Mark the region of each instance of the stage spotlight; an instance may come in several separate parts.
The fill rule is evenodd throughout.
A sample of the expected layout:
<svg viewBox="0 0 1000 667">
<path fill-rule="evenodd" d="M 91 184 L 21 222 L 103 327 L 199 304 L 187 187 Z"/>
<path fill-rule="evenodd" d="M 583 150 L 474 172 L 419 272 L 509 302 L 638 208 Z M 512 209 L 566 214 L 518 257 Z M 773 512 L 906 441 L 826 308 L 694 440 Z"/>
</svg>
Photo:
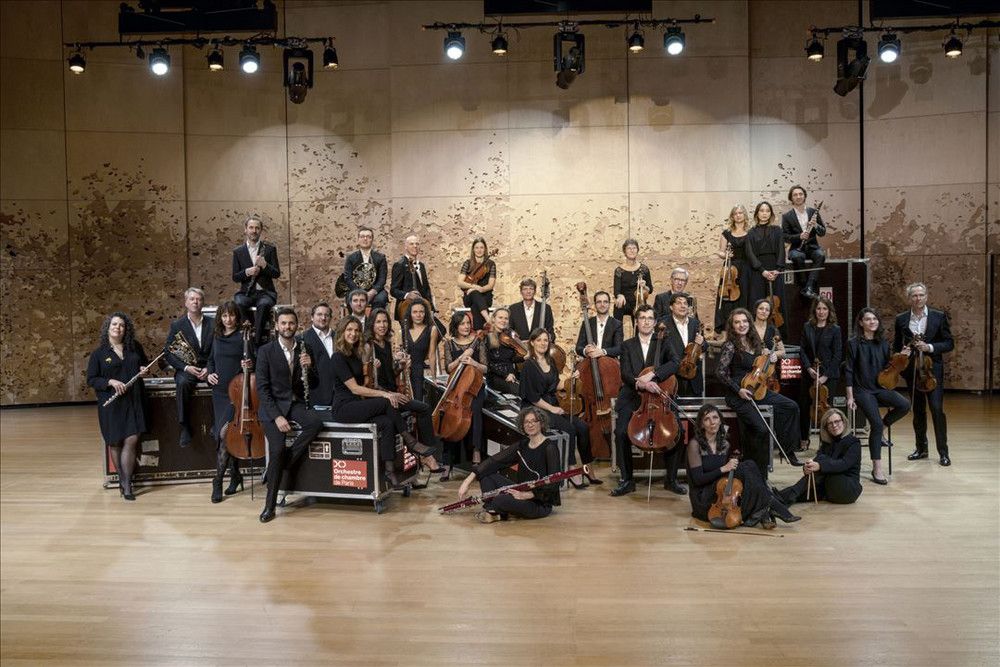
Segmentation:
<svg viewBox="0 0 1000 667">
<path fill-rule="evenodd" d="M 456 31 L 449 31 L 444 40 L 444 51 L 448 58 L 452 60 L 458 60 L 463 56 L 465 48 L 465 40 L 461 33 Z"/>
<path fill-rule="evenodd" d="M 867 43 L 859 37 L 845 37 L 837 41 L 837 67 L 838 77 L 834 90 L 838 95 L 845 96 L 857 87 L 864 78 L 871 59 L 867 54 Z M 852 51 L 854 55 L 853 59 L 849 59 Z"/>
<path fill-rule="evenodd" d="M 243 72 L 249 74 L 255 73 L 259 70 L 260 64 L 260 56 L 255 47 L 251 44 L 246 44 L 240 53 L 239 60 L 240 66 Z"/>
<path fill-rule="evenodd" d="M 807 57 L 810 61 L 817 62 L 821 62 L 825 54 L 824 44 L 814 36 L 807 42 L 806 49 Z"/>
<path fill-rule="evenodd" d="M 69 70 L 75 74 L 79 74 L 84 72 L 86 67 L 86 61 L 81 51 L 78 50 L 72 54 L 68 59 Z"/>
<path fill-rule="evenodd" d="M 685 45 L 685 36 L 683 32 L 679 27 L 674 26 L 667 29 L 664 35 L 664 47 L 668 54 L 674 56 L 678 55 L 683 52 Z"/>
<path fill-rule="evenodd" d="M 892 33 L 886 33 L 880 39 L 878 47 L 878 56 L 883 63 L 892 63 L 896 61 L 900 53 L 900 42 L 896 35 Z"/>
<path fill-rule="evenodd" d="M 491 47 L 492 51 L 495 55 L 506 55 L 508 51 L 508 41 L 504 34 L 497 34 L 492 41 Z"/>
<path fill-rule="evenodd" d="M 627 40 L 628 50 L 633 53 L 638 53 L 644 49 L 644 38 L 637 24 L 633 32 Z"/>
<path fill-rule="evenodd" d="M 288 48 L 283 51 L 283 68 L 285 85 L 288 89 L 289 100 L 295 104 L 301 104 L 305 99 L 308 91 L 313 85 L 314 74 L 313 59 L 313 52 L 307 48 Z"/>
<path fill-rule="evenodd" d="M 949 38 L 943 46 L 947 58 L 956 58 L 962 55 L 963 44 L 961 40 L 952 32 Z"/>
<path fill-rule="evenodd" d="M 224 68 L 224 55 L 222 49 L 217 47 L 208 53 L 206 60 L 210 71 L 222 71 Z"/>
<path fill-rule="evenodd" d="M 324 50 L 323 59 L 323 68 L 329 70 L 334 70 L 339 68 L 339 62 L 336 50 L 331 41 Z"/>
<path fill-rule="evenodd" d="M 585 37 L 581 33 L 560 31 L 554 35 L 554 67 L 557 73 L 556 84 L 560 89 L 566 89 L 572 84 L 576 77 L 584 72 L 585 66 Z M 570 45 L 565 54 L 563 50 L 565 45 Z"/>
<path fill-rule="evenodd" d="M 163 76 L 169 72 L 170 66 L 170 56 L 166 49 L 162 47 L 155 47 L 149 55 L 149 66 L 152 72 L 158 76 Z"/>
</svg>

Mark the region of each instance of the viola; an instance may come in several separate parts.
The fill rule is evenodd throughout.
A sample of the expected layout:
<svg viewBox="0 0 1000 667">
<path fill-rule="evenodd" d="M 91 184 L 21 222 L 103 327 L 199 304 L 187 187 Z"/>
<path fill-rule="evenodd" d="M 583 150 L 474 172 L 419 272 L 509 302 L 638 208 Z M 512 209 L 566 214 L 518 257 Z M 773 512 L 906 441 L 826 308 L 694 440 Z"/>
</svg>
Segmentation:
<svg viewBox="0 0 1000 667">
<path fill-rule="evenodd" d="M 557 391 L 557 395 L 559 406 L 567 413 L 572 416 L 582 414 L 587 408 L 587 402 L 585 398 L 581 393 L 581 383 L 579 377 L 572 373 L 564 382 L 562 388 Z M 576 356 L 575 352 L 570 352 L 570 361 L 576 366 Z"/>
<path fill-rule="evenodd" d="M 406 354 L 402 361 L 395 367 L 395 378 L 398 392 L 406 396 L 408 401 L 412 401 L 414 397 L 412 382 L 411 367 L 412 362 L 406 342 L 407 336 L 403 335 L 403 349 Z"/>
<path fill-rule="evenodd" d="M 906 369 L 909 364 L 909 355 L 904 352 L 899 352 L 891 355 L 888 364 L 883 370 L 879 372 L 877 379 L 879 385 L 885 389 L 892 390 L 898 385 L 901 373 Z"/>
<path fill-rule="evenodd" d="M 781 309 L 781 298 L 773 294 L 773 281 L 768 281 L 768 300 L 771 305 L 771 310 L 770 321 L 777 329 L 783 326 L 785 322 Z"/>
<path fill-rule="evenodd" d="M 779 336 L 775 335 L 770 349 L 765 348 L 764 352 L 755 358 L 752 370 L 745 375 L 741 382 L 741 388 L 746 389 L 752 394 L 754 400 L 759 401 L 764 398 L 768 390 L 774 391 L 769 381 L 778 381 L 774 378 L 776 365 L 769 359 L 775 351 L 780 340 Z"/>
<path fill-rule="evenodd" d="M 472 403 L 482 388 L 484 379 L 481 371 L 472 364 L 460 364 L 450 376 L 447 385 L 431 415 L 435 434 L 442 439 L 455 442 L 462 440 L 471 428 L 472 414 Z M 489 330 L 488 327 L 476 333 L 471 349 L 475 350 Z"/>
<path fill-rule="evenodd" d="M 594 358 L 585 357 L 574 365 L 580 376 L 581 393 L 584 399 L 586 408 L 582 417 L 589 427 L 591 448 L 594 455 L 601 458 L 610 457 L 613 433 L 611 400 L 618 395 L 622 384 L 619 361 L 605 356 Z M 588 320 L 588 303 L 587 286 L 585 282 L 577 282 L 576 288 L 580 296 L 580 304 L 587 345 L 596 345 Z"/>
<path fill-rule="evenodd" d="M 741 292 L 738 279 L 739 276 L 737 267 L 732 265 L 731 258 L 732 244 L 727 242 L 727 250 L 720 279 L 719 292 L 719 299 L 722 301 L 735 301 L 739 300 L 741 296 Z"/>
<path fill-rule="evenodd" d="M 696 375 L 698 370 L 698 365 L 702 355 L 702 346 L 691 340 L 685 347 L 678 371 L 678 375 L 683 378 L 689 380 L 693 379 Z M 702 325 L 700 330 L 703 337 L 704 335 L 704 325 Z"/>
<path fill-rule="evenodd" d="M 527 346 L 513 335 L 510 330 L 506 330 L 498 332 L 497 337 L 499 343 L 514 350 L 518 357 L 522 360 L 527 359 L 529 352 Z"/>
<path fill-rule="evenodd" d="M 656 392 L 642 392 L 641 403 L 630 419 L 627 428 L 629 439 L 633 445 L 645 451 L 668 450 L 675 446 L 679 435 L 679 427 L 676 416 L 671 409 L 672 400 L 677 394 L 677 377 L 671 376 L 658 383 Z M 666 334 L 666 325 L 661 322 L 658 326 L 654 360 L 659 362 L 662 343 Z M 638 375 L 642 376 L 655 371 L 655 366 L 644 368 Z"/>
<path fill-rule="evenodd" d="M 263 428 L 258 419 L 259 400 L 256 385 L 256 377 L 254 373 L 245 371 L 233 377 L 228 386 L 228 395 L 233 407 L 233 420 L 225 423 L 222 428 L 226 449 L 230 455 L 241 460 L 256 459 L 265 457 L 265 436 Z M 250 344 L 253 328 L 251 322 L 244 322 L 242 327 L 243 343 L 243 360 L 250 360 Z"/>
<path fill-rule="evenodd" d="M 640 264 L 640 275 L 637 281 L 637 285 L 635 295 L 635 307 L 637 308 L 641 305 L 646 305 L 650 294 L 650 290 L 642 274 L 645 267 L 645 265 Z"/>
<path fill-rule="evenodd" d="M 498 253 L 499 249 L 495 248 L 490 251 L 487 257 L 484 257 L 483 261 L 471 268 L 470 273 L 465 274 L 463 278 L 464 282 L 474 285 L 484 278 L 489 274 L 489 265 L 486 259 L 495 257 Z"/>
<path fill-rule="evenodd" d="M 743 521 L 740 505 L 740 499 L 743 489 L 743 484 L 741 480 L 735 478 L 735 468 L 728 473 L 727 477 L 719 479 L 716 484 L 716 499 L 710 507 L 708 513 L 709 522 L 715 529 L 733 529 L 741 525 Z"/>
<path fill-rule="evenodd" d="M 814 365 L 817 376 L 816 380 L 810 388 L 809 393 L 811 401 L 811 412 L 813 416 L 813 423 L 818 429 L 820 416 L 825 413 L 830 409 L 829 396 L 829 390 L 827 386 L 819 383 L 819 377 L 822 376 L 820 359 L 816 359 Z"/>
<path fill-rule="evenodd" d="M 395 319 L 400 322 L 405 320 L 411 304 L 417 301 L 417 299 L 398 299 L 395 308 Z M 419 282 L 417 274 L 415 262 L 411 261 L 407 258 L 407 262 L 411 277 L 411 290 L 419 292 L 418 288 Z"/>
</svg>

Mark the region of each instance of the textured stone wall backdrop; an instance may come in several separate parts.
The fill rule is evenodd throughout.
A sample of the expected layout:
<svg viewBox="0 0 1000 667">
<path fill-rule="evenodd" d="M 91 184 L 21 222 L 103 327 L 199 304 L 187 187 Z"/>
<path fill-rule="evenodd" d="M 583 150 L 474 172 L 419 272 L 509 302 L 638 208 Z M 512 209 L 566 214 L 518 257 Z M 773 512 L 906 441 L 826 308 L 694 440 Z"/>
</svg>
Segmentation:
<svg viewBox="0 0 1000 667">
<path fill-rule="evenodd" d="M 999 68 L 986 81 L 986 59 L 996 61 L 997 37 L 970 39 L 963 59 L 945 61 L 936 35 L 923 41 L 906 38 L 901 63 L 888 69 L 873 63 L 863 110 L 857 96 L 834 96 L 835 59 L 812 65 L 801 54 L 808 25 L 856 22 L 854 0 L 818 3 L 759 1 L 653 2 L 656 16 L 701 14 L 719 19 L 715 25 L 690 27 L 684 57 L 665 58 L 658 33 L 646 33 L 647 50 L 628 56 L 624 31 L 587 29 L 587 70 L 568 91 L 555 88 L 551 60 L 551 32 L 535 30 L 513 35 L 506 59 L 491 55 L 487 37 L 469 32 L 464 60 L 448 63 L 441 51 L 442 33 L 419 31 L 420 24 L 437 20 L 480 21 L 482 2 L 279 2 L 281 31 L 337 36 L 340 71 L 319 71 L 304 105 L 290 105 L 281 86 L 280 51 L 263 49 L 261 72 L 243 76 L 230 49 L 225 72 L 210 73 L 198 49 L 173 49 L 170 75 L 157 79 L 130 52 L 111 50 L 90 51 L 85 75 L 68 73 L 62 41 L 116 40 L 117 2 L 0 2 L 0 299 L 0 404 L 87 400 L 84 369 L 104 315 L 118 307 L 132 314 L 147 350 L 158 348 L 189 284 L 204 287 L 209 304 L 232 297 L 231 249 L 242 240 L 241 220 L 249 211 L 262 214 L 282 265 L 280 301 L 295 303 L 304 318 L 311 303 L 328 298 L 360 223 L 376 228 L 379 245 L 394 261 L 408 233 L 419 233 L 441 309 L 461 303 L 455 279 L 473 236 L 484 235 L 499 252 L 498 304 L 515 301 L 519 279 L 548 269 L 559 338 L 569 346 L 580 325 L 574 282 L 586 280 L 591 291 L 609 287 L 623 238 L 637 237 L 659 292 L 677 264 L 693 271 L 692 289 L 704 305 L 712 302 L 722 221 L 732 205 L 768 199 L 782 212 L 788 187 L 798 181 L 823 201 L 833 256 L 856 257 L 861 249 L 860 122 L 866 132 L 866 252 L 873 257 L 876 286 L 920 278 L 932 283 L 932 300 L 951 311 L 963 347 L 951 357 L 949 387 L 983 388 L 987 320 L 983 312 L 988 246 L 996 251 Z M 874 303 L 890 313 L 902 306 L 897 289 L 875 288 Z M 987 232 L 986 199 L 994 233 Z"/>
</svg>

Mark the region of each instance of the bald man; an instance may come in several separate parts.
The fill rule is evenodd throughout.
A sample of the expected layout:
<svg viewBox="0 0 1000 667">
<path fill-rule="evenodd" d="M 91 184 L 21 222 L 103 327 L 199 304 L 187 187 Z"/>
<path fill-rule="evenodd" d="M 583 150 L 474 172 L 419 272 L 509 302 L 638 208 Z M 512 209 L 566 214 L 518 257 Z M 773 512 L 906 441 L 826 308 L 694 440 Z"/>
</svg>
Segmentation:
<svg viewBox="0 0 1000 667">
<path fill-rule="evenodd" d="M 404 255 L 392 265 L 390 293 L 398 305 L 402 300 L 423 297 L 434 309 L 434 304 L 425 264 L 418 259 L 420 246 L 419 239 L 416 235 L 409 235 L 404 242 Z"/>
</svg>

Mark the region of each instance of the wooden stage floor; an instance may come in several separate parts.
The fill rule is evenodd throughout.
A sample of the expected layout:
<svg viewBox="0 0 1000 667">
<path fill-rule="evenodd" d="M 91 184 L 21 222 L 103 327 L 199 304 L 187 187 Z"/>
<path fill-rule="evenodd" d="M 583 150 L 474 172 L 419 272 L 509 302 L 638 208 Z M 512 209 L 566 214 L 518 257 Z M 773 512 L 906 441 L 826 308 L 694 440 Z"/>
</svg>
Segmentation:
<svg viewBox="0 0 1000 667">
<path fill-rule="evenodd" d="M 441 518 L 434 508 L 453 498 L 459 482 L 438 483 L 406 500 L 396 494 L 381 517 L 368 508 L 314 505 L 283 512 L 270 525 L 257 522 L 262 500 L 251 503 L 249 490 L 212 506 L 209 484 L 156 487 L 129 504 L 101 486 L 99 433 L 93 405 L 0 411 L 0 517 L 2 521 L 0 639 L 3 665 L 106 664 L 567 665 L 996 665 L 1000 659 L 1000 437 L 1000 402 L 978 396 L 947 396 L 954 466 L 942 469 L 935 460 L 906 462 L 913 440 L 908 418 L 895 427 L 894 475 L 888 488 L 868 482 L 856 506 L 795 505 L 804 520 L 778 529 L 781 538 L 688 532 L 689 501 L 654 486 L 649 504 L 643 492 L 619 499 L 607 497 L 612 475 L 603 468 L 604 486 L 565 493 L 563 506 L 547 520 L 478 525 L 470 513 Z M 795 470 L 783 465 L 774 477 L 779 483 L 795 480 Z"/>
</svg>

